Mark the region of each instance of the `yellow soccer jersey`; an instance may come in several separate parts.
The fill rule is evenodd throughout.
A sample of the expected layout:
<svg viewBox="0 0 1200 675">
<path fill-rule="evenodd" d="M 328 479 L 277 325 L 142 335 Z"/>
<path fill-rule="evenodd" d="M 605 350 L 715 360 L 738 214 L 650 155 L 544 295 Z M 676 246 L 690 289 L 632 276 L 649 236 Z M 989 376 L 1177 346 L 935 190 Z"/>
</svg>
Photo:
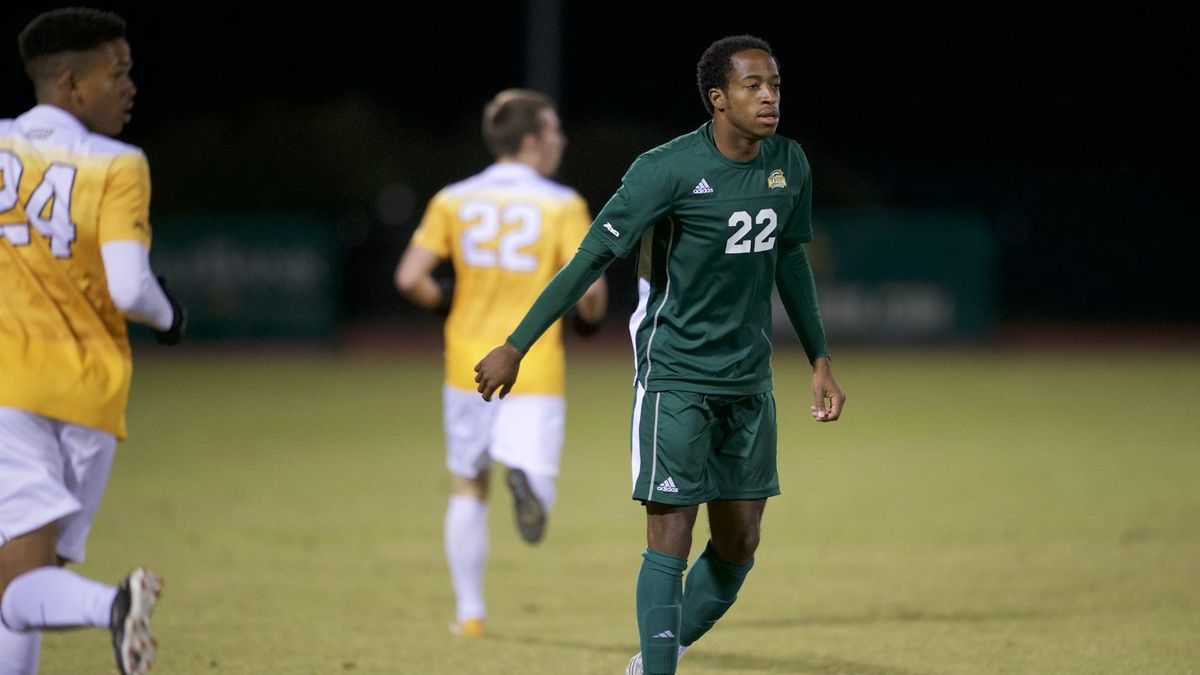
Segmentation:
<svg viewBox="0 0 1200 675">
<path fill-rule="evenodd" d="M 104 430 L 122 439 L 126 436 L 125 416 L 132 366 L 125 320 L 110 299 L 100 248 L 103 243 L 128 239 L 150 245 L 149 205 L 150 185 L 148 162 L 140 149 L 88 131 L 73 115 L 53 106 L 39 105 L 13 120 L 0 120 L 0 393 L 0 406 L 22 409 L 51 418 Z"/>
<path fill-rule="evenodd" d="M 456 277 L 454 302 L 444 327 L 446 380 L 450 386 L 469 391 L 476 390 L 474 365 L 492 348 L 502 343 L 517 325 L 536 298 L 562 266 L 573 256 L 592 221 L 585 202 L 575 191 L 543 177 L 524 163 L 499 163 L 470 178 L 446 187 L 432 198 L 411 242 L 453 262 Z M 564 394 L 564 360 L 560 322 L 554 323 L 524 357 L 514 394 Z"/>
</svg>

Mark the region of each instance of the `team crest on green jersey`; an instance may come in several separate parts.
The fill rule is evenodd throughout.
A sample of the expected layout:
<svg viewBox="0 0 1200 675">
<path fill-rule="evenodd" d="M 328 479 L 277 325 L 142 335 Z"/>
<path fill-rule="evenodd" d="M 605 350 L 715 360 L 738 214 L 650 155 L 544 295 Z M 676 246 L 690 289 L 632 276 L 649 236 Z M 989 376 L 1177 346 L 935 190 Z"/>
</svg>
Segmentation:
<svg viewBox="0 0 1200 675">
<path fill-rule="evenodd" d="M 768 189 L 786 188 L 786 180 L 782 170 L 780 169 L 776 169 L 767 177 Z"/>
</svg>

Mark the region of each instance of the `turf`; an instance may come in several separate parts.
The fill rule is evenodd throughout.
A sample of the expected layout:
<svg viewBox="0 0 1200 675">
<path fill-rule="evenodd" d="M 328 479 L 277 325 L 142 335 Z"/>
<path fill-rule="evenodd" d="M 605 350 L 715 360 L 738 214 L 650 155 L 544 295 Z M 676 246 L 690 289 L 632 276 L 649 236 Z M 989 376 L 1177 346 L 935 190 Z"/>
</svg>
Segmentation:
<svg viewBox="0 0 1200 675">
<path fill-rule="evenodd" d="M 1177 674 L 1200 672 L 1200 427 L 1200 358 L 1187 353 L 898 351 L 840 352 L 835 371 L 849 398 L 844 420 L 821 426 L 808 418 L 806 363 L 792 351 L 776 355 L 776 392 L 781 418 L 780 465 L 784 494 L 769 503 L 758 561 L 734 609 L 684 657 L 680 673 L 829 673 L 879 675 L 1018 673 Z M 161 673 L 424 673 L 618 674 L 637 649 L 632 588 L 644 543 L 641 511 L 628 496 L 629 355 L 576 351 L 570 364 L 568 430 L 559 500 L 547 539 L 535 548 L 518 541 L 503 484 L 497 480 L 491 516 L 492 551 L 488 582 L 490 636 L 476 641 L 449 636 L 452 602 L 440 541 L 446 490 L 440 431 L 440 365 L 426 353 L 361 356 L 339 354 L 209 355 L 138 360 L 129 418 L 131 439 L 121 445 L 82 573 L 115 582 L 134 564 L 148 562 L 167 579 L 156 619 Z M 105 673 L 111 658 L 103 632 L 73 631 L 45 635 L 42 673 Z M 704 545 L 705 526 L 697 525 L 695 548 Z"/>
</svg>

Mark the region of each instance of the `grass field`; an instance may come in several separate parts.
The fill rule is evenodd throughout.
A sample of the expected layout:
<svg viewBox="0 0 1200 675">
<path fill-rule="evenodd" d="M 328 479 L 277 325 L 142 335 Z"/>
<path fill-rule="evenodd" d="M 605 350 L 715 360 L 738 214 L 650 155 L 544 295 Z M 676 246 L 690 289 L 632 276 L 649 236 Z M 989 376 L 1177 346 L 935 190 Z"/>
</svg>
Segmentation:
<svg viewBox="0 0 1200 675">
<path fill-rule="evenodd" d="M 757 564 L 735 607 L 682 661 L 680 673 L 801 673 L 883 675 L 1015 673 L 1200 674 L 1200 357 L 1183 353 L 980 353 L 951 351 L 840 351 L 835 368 L 850 399 L 842 422 L 821 426 L 808 419 L 807 364 L 792 351 L 776 355 L 776 394 L 780 411 L 782 496 L 769 502 Z M 447 634 L 453 604 L 440 546 L 446 486 L 440 431 L 440 365 L 427 355 L 212 355 L 140 359 L 128 418 L 132 438 L 121 446 L 82 573 L 115 582 L 135 563 L 149 563 L 168 580 L 155 622 L 162 674 L 490 673 L 616 675 L 637 648 L 632 589 L 644 541 L 641 510 L 628 497 L 629 355 L 578 352 L 571 363 L 567 441 L 559 501 L 547 540 L 534 549 L 518 541 L 501 483 L 493 501 L 488 638 L 467 641 Z M 43 674 L 107 673 L 111 657 L 105 633 L 78 630 L 44 637 Z M 696 547 L 704 545 L 705 527 L 697 525 Z"/>
</svg>

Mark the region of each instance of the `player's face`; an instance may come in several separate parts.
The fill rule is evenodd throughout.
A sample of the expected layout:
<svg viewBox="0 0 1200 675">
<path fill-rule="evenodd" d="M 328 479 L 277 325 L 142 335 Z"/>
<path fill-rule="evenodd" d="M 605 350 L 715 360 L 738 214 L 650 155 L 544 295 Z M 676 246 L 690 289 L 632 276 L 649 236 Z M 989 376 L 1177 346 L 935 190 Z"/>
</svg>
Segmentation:
<svg viewBox="0 0 1200 675">
<path fill-rule="evenodd" d="M 732 69 L 725 92 L 725 115 L 732 126 L 751 138 L 762 139 L 774 134 L 779 123 L 780 107 L 780 74 L 775 59 L 761 49 L 748 49 L 734 53 L 731 58 Z"/>
<path fill-rule="evenodd" d="M 538 113 L 542 128 L 537 137 L 537 145 L 539 149 L 539 157 L 536 169 L 542 176 L 551 177 L 558 171 L 567 142 L 558 116 L 554 110 L 549 108 L 544 108 Z"/>
<path fill-rule="evenodd" d="M 130 46 L 125 39 L 117 39 L 105 43 L 86 54 L 81 67 L 75 74 L 73 96 L 76 115 L 90 131 L 116 137 L 130 120 L 136 89 L 130 75 L 132 60 Z"/>
</svg>

